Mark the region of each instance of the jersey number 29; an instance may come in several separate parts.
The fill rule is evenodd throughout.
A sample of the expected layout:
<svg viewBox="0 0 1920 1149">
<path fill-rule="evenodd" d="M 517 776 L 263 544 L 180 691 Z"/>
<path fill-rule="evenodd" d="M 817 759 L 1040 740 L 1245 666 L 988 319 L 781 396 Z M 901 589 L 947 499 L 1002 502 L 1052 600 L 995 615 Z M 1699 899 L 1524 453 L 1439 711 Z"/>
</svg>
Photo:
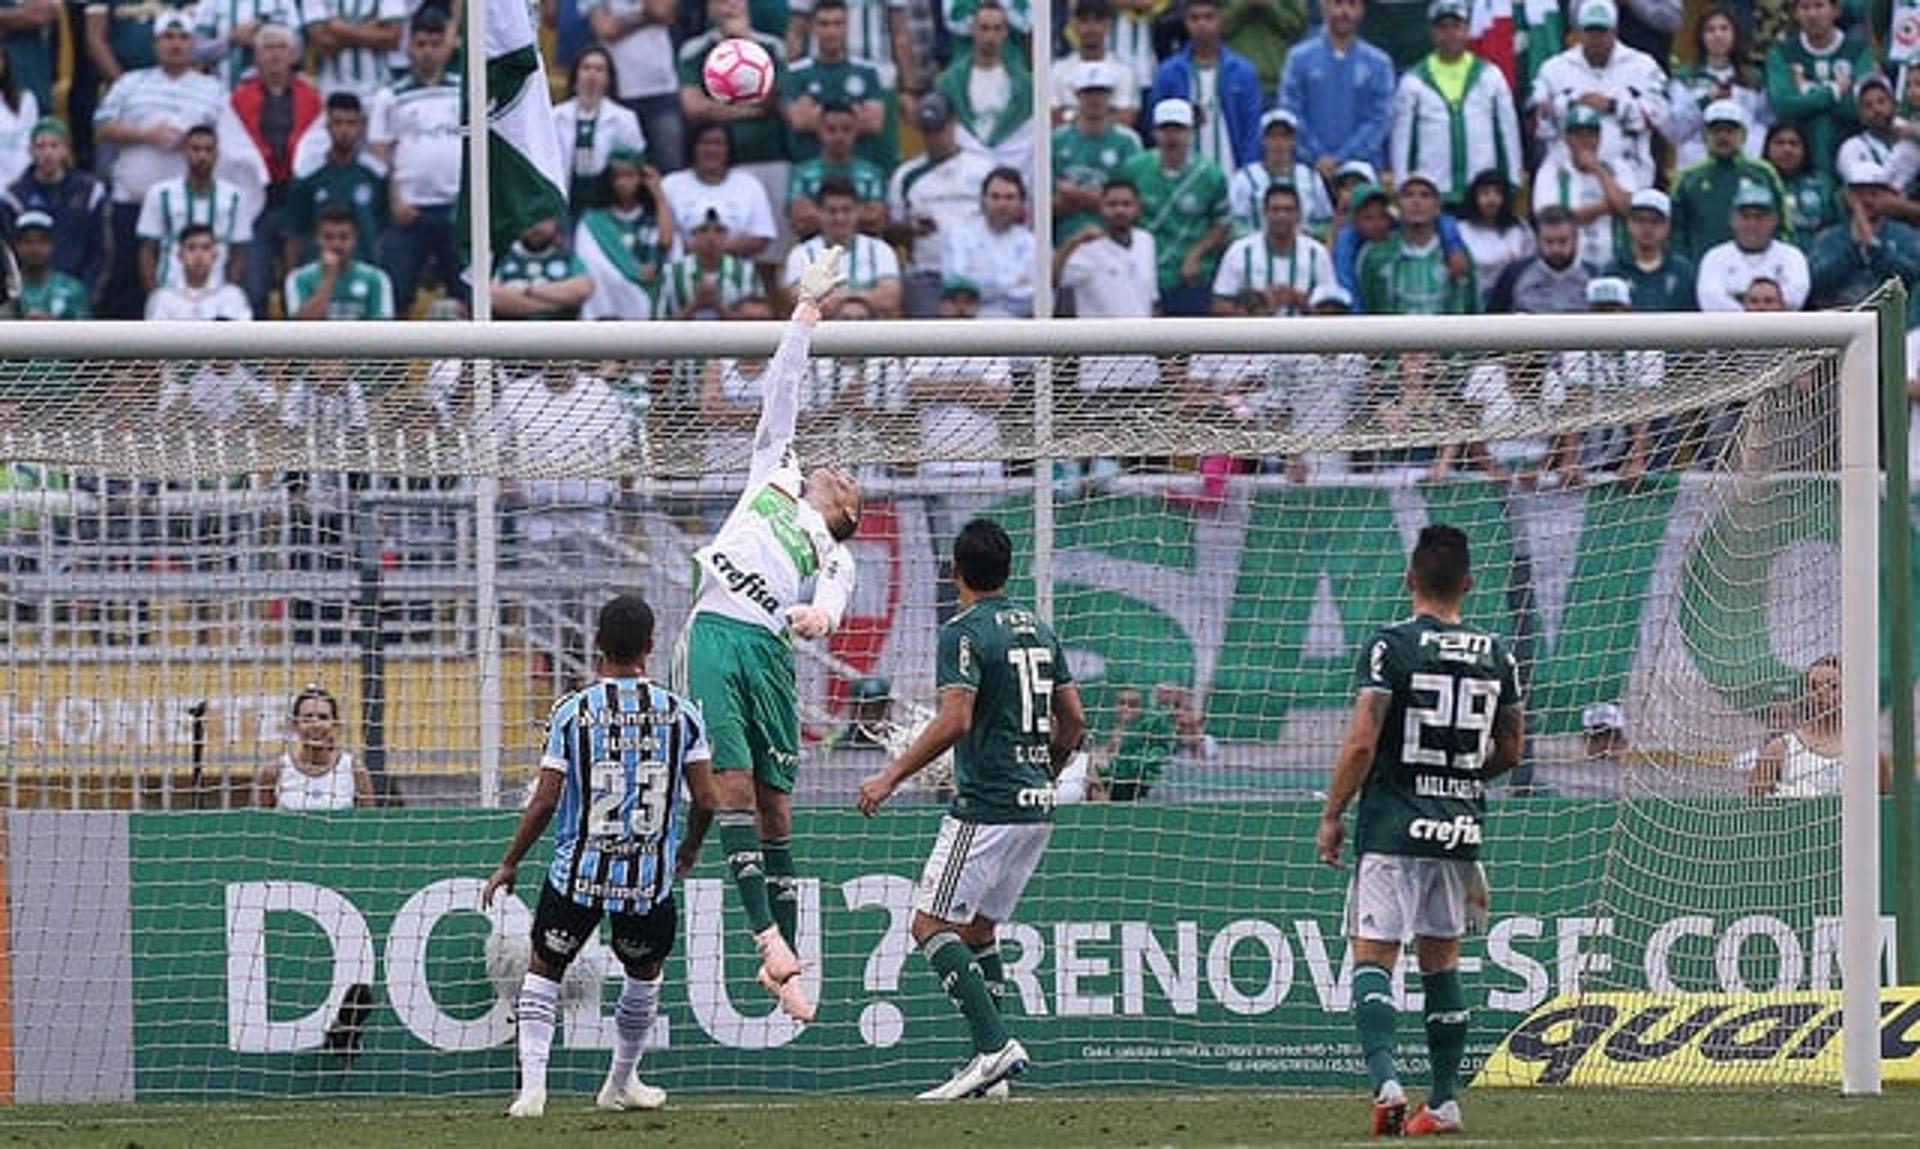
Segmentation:
<svg viewBox="0 0 1920 1149">
<path fill-rule="evenodd" d="M 617 760 L 604 760 L 594 763 L 592 774 L 594 798 L 589 809 L 587 833 L 590 838 L 650 838 L 659 832 L 667 804 L 667 765 L 663 762 L 649 758 L 636 763 L 633 778 L 633 800 L 630 810 L 622 814 L 629 793 L 625 765 Z"/>
<path fill-rule="evenodd" d="M 1499 681 L 1430 673 L 1413 673 L 1408 684 L 1415 695 L 1433 695 L 1433 705 L 1426 707 L 1407 705 L 1402 738 L 1402 761 L 1407 764 L 1470 771 L 1479 771 L 1485 760 L 1501 689 Z M 1471 733 L 1472 748 L 1452 754 L 1426 746 L 1422 736 L 1428 730 Z M 1452 737 L 1445 741 L 1458 745 Z"/>
</svg>

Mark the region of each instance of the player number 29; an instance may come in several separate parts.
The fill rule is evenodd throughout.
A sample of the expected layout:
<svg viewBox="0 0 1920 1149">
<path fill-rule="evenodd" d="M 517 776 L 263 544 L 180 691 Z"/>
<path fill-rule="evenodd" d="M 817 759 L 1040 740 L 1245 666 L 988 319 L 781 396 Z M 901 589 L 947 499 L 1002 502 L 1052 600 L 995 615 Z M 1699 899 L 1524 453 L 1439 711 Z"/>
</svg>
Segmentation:
<svg viewBox="0 0 1920 1149">
<path fill-rule="evenodd" d="M 1010 648 L 1007 656 L 1019 679 L 1021 700 L 1022 732 L 1031 735 L 1051 734 L 1050 709 L 1053 684 L 1050 673 L 1051 651 L 1044 647 Z"/>
<path fill-rule="evenodd" d="M 592 772 L 594 799 L 589 809 L 587 836 L 594 838 L 646 838 L 654 836 L 660 829 L 667 805 L 666 764 L 648 758 L 636 764 L 633 777 L 631 806 L 627 804 L 629 789 L 627 772 L 623 763 L 613 760 L 595 762 Z"/>
<path fill-rule="evenodd" d="M 1417 672 L 1410 677 L 1410 685 L 1415 694 L 1430 694 L 1435 702 L 1429 707 L 1407 707 L 1402 742 L 1402 759 L 1406 764 L 1475 771 L 1484 763 L 1501 688 L 1498 681 Z M 1426 746 L 1422 734 L 1429 730 L 1470 732 L 1474 740 L 1471 750 L 1453 754 Z"/>
</svg>

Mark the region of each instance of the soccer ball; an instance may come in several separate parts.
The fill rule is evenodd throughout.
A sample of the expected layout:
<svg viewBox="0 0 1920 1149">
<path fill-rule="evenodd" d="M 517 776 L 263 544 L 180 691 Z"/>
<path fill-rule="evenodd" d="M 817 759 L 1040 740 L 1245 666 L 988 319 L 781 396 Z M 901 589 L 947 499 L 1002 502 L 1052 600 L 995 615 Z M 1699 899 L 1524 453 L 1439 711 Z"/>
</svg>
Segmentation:
<svg viewBox="0 0 1920 1149">
<path fill-rule="evenodd" d="M 721 41 L 708 53 L 703 65 L 703 85 L 709 96 L 722 104 L 741 104 L 762 101 L 769 93 L 775 80 L 775 65 L 769 53 L 757 42 L 743 38 L 732 38 Z"/>
</svg>

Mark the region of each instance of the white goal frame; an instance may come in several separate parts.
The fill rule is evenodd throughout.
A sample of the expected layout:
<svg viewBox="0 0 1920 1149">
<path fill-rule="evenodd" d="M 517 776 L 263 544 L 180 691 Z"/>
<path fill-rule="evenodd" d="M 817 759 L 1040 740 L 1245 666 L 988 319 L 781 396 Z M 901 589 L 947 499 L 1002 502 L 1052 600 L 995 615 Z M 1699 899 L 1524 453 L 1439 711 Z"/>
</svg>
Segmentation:
<svg viewBox="0 0 1920 1149">
<path fill-rule="evenodd" d="M 1305 322 L 1244 319 L 826 322 L 815 332 L 814 353 L 837 356 L 918 355 L 1035 357 L 1036 424 L 1044 428 L 1053 415 L 1049 358 L 1096 355 L 1387 353 L 1405 351 L 1472 352 L 1776 349 L 1786 351 L 1829 350 L 1840 355 L 1840 519 L 1843 706 L 1850 715 L 1878 715 L 1879 429 L 1878 331 L 1875 312 L 1774 314 L 1665 314 L 1402 318 L 1317 318 Z M 265 323 L 15 322 L 0 324 L 0 359 L 427 359 L 508 360 L 762 356 L 772 353 L 785 326 L 778 323 Z M 1842 1092 L 1879 1093 L 1879 903 L 1878 722 L 1854 720 L 1845 728 L 1842 804 Z M 499 683 L 498 632 L 487 589 L 481 587 L 481 683 Z M 498 799 L 498 722 L 482 734 L 483 799 Z M 1036 499 L 1035 530 L 1044 542 L 1051 534 L 1048 499 Z M 479 523 L 489 523 L 490 484 L 482 483 L 475 506 Z M 1036 563 L 1035 587 L 1048 586 L 1051 572 Z M 0 452 L 15 449 L 12 432 L 0 430 Z"/>
</svg>

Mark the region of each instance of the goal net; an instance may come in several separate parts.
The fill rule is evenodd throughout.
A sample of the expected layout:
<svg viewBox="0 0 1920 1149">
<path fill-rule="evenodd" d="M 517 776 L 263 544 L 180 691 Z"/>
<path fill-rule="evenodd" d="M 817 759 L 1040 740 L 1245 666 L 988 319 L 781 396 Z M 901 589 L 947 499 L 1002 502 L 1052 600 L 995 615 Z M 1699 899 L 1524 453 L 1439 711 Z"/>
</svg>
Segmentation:
<svg viewBox="0 0 1920 1149">
<path fill-rule="evenodd" d="M 1010 1026 L 1035 1056 L 1032 1086 L 1350 1087 L 1358 1078 L 1341 873 L 1313 858 L 1319 799 L 1353 704 L 1355 664 L 1372 630 L 1406 614 L 1406 556 L 1422 524 L 1456 523 L 1475 547 L 1468 618 L 1511 641 L 1527 687 L 1526 763 L 1491 790 L 1483 858 L 1492 883 L 1491 927 L 1464 947 L 1474 1066 L 1520 1026 L 1496 1069 L 1511 1080 L 1665 1084 L 1838 1079 L 1842 953 L 1842 792 L 1835 689 L 1820 660 L 1871 669 L 1876 651 L 1843 641 L 1842 381 L 1858 326 L 1833 316 L 1725 323 L 1714 346 L 1677 324 L 1475 324 L 1476 351 L 1456 327 L 1313 320 L 1070 334 L 1077 325 L 822 325 L 800 424 L 800 457 L 849 465 L 864 484 L 856 596 L 840 632 L 798 650 L 804 748 L 795 795 L 802 952 L 822 1020 L 799 1030 L 753 985 L 753 947 L 713 849 L 680 894 L 682 931 L 644 1076 L 673 1090 L 909 1090 L 941 1079 L 966 1054 L 963 1028 L 903 934 L 945 790 L 937 773 L 870 822 L 852 812 L 854 789 L 931 710 L 936 629 L 955 607 L 945 554 L 957 526 L 979 514 L 1006 524 L 1019 550 L 1011 593 L 1052 617 L 1091 714 L 1087 751 L 1063 779 L 1054 843 L 1003 936 Z M 547 707 L 592 674 L 592 618 L 611 592 L 640 590 L 659 612 L 658 671 L 688 609 L 690 558 L 739 495 L 772 330 L 750 325 L 634 336 L 607 325 L 479 336 L 224 329 L 91 360 L 0 331 L 0 797 L 5 799 L 13 1094 L 20 1100 L 509 1092 L 514 1082 L 512 1007 L 547 846 L 524 865 L 517 901 L 484 915 L 477 900 L 535 771 Z M 611 1041 L 619 965 L 596 943 L 568 977 L 550 1085 L 556 1095 L 597 1088 Z M 1416 1081 L 1423 1070 L 1418 976 L 1403 975 L 1402 1060 Z M 295 704 L 324 689 L 338 721 L 295 724 Z"/>
</svg>

